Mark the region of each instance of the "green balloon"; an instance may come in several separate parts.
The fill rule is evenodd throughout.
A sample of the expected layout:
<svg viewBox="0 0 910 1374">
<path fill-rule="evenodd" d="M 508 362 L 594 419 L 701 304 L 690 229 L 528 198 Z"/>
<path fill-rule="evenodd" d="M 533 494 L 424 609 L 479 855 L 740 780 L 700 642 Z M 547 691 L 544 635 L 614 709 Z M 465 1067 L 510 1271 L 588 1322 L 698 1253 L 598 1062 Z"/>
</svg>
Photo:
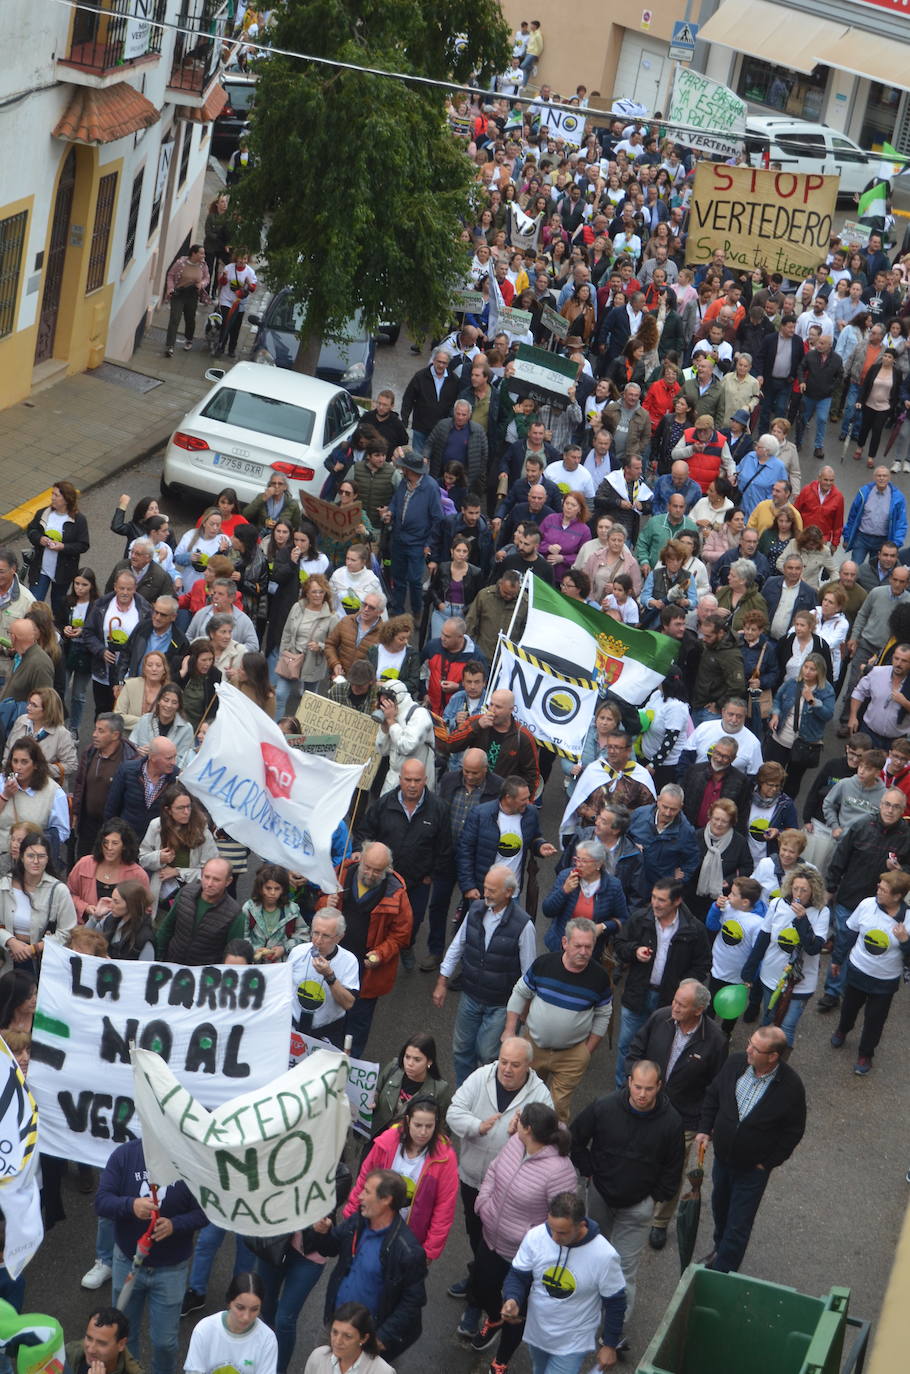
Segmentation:
<svg viewBox="0 0 910 1374">
<path fill-rule="evenodd" d="M 744 1011 L 748 1003 L 749 989 L 745 984 L 723 986 L 718 990 L 713 999 L 713 1006 L 720 1019 L 731 1020 L 738 1018 Z"/>
</svg>

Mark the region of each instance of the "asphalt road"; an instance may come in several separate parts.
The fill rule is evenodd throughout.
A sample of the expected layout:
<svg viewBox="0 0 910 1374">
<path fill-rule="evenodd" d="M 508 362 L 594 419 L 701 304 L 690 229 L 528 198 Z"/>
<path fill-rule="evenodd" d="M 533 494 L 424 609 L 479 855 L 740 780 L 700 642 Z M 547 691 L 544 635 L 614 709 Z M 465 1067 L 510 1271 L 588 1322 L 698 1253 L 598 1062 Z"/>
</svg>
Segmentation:
<svg viewBox="0 0 910 1374">
<path fill-rule="evenodd" d="M 905 1046 L 908 1036 L 908 996 L 904 991 L 897 998 L 873 1072 L 866 1080 L 853 1077 L 851 1045 L 838 1054 L 827 1045 L 833 1024 L 810 1008 L 802 1019 L 792 1064 L 805 1079 L 809 1101 L 808 1133 L 792 1160 L 774 1175 L 762 1205 L 745 1264 L 747 1273 L 812 1294 L 823 1294 L 836 1284 L 851 1288 L 853 1313 L 873 1320 L 879 1310 L 908 1194 L 904 1174 L 910 1162 L 906 1123 L 910 1116 L 910 1078 L 906 1073 Z M 67 1220 L 56 1227 L 27 1271 L 27 1310 L 52 1312 L 62 1320 L 68 1340 L 82 1334 L 87 1314 L 101 1301 L 109 1301 L 108 1289 L 94 1295 L 79 1288 L 79 1278 L 93 1261 L 94 1221 L 90 1200 L 76 1192 L 74 1172 L 64 1185 Z M 444 1291 L 466 1263 L 466 1243 L 458 1217 L 445 1253 L 431 1270 L 422 1341 L 397 1362 L 404 1374 L 416 1374 L 431 1350 L 455 1371 L 486 1368 L 489 1354 L 475 1357 L 453 1335 L 460 1309 Z M 368 1053 L 381 1063 L 396 1055 L 405 1034 L 422 1027 L 436 1034 L 443 1069 L 451 1069 L 450 1047 L 456 997 L 440 1013 L 431 1004 L 432 975 L 401 972 L 396 987 L 378 1011 Z M 128 492 L 133 500 L 157 491 L 162 459 L 156 455 L 86 494 L 82 503 L 92 534 L 91 563 L 102 580 L 122 550 L 122 542 L 107 529 L 119 492 Z M 638 1304 L 631 1332 L 634 1358 L 640 1357 L 667 1305 L 679 1276 L 673 1231 L 661 1255 L 646 1251 L 639 1280 Z M 405 338 L 393 349 L 380 349 L 376 386 L 392 385 L 398 396 L 420 360 L 410 355 Z M 301 1369 L 311 1349 L 322 1341 L 323 1280 L 301 1313 L 295 1369 Z M 604 1044 L 576 1098 L 576 1107 L 613 1088 L 613 1051 Z M 841 468 L 836 438 L 827 448 L 849 503 L 864 473 L 848 460 Z M 562 805 L 557 781 L 550 782 L 541 817 L 544 833 L 553 839 Z M 224 1246 L 210 1285 L 208 1310 L 216 1310 L 229 1278 L 229 1246 Z M 180 533 L 198 511 L 171 501 L 162 504 Z M 710 1246 L 710 1218 L 705 1215 L 697 1254 Z M 195 1317 L 182 1322 L 183 1354 Z M 513 1366 L 521 1374 L 530 1367 L 522 1351 Z M 738 1031 L 733 1045 L 741 1049 L 745 1036 Z M 550 875 L 545 869 L 540 887 L 546 892 Z"/>
</svg>

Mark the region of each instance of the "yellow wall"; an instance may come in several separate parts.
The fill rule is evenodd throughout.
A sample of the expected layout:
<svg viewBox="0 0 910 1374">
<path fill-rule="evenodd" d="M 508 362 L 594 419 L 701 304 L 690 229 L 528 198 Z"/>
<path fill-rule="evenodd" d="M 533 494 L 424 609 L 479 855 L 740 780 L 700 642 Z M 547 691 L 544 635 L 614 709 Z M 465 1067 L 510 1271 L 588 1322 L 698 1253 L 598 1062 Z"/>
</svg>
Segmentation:
<svg viewBox="0 0 910 1374">
<path fill-rule="evenodd" d="M 25 330 L 11 333 L 0 340 L 0 408 L 11 405 L 28 396 L 31 389 L 33 361 L 37 329 L 35 325 Z M 25 211 L 28 213 L 23 242 L 23 249 L 13 321 L 18 320 L 29 264 L 29 240 L 34 203 L 34 196 L 10 203 L 0 208 L 0 220 Z"/>
</svg>

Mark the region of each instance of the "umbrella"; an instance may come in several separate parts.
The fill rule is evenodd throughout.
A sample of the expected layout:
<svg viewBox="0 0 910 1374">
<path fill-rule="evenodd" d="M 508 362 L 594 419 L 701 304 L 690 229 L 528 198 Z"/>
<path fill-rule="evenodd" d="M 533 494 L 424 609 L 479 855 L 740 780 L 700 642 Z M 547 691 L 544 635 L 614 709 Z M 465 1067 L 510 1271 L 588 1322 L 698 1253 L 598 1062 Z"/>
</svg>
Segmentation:
<svg viewBox="0 0 910 1374">
<path fill-rule="evenodd" d="M 142 1267 L 150 1252 L 153 1241 L 153 1232 L 159 1218 L 157 1184 L 151 1184 L 150 1188 L 154 1209 L 150 1216 L 149 1222 L 147 1227 L 138 1240 L 136 1251 L 120 1291 L 111 1305 L 121 1310 L 124 1298 L 128 1301 L 130 1294 L 130 1286 L 134 1280 L 138 1271 Z"/>
<path fill-rule="evenodd" d="M 701 1189 L 704 1178 L 704 1161 L 705 1147 L 701 1144 L 698 1148 L 696 1167 L 688 1171 L 687 1178 L 691 1186 L 689 1191 L 680 1199 L 677 1215 L 677 1240 L 682 1273 L 688 1267 L 694 1252 L 701 1211 Z"/>
</svg>

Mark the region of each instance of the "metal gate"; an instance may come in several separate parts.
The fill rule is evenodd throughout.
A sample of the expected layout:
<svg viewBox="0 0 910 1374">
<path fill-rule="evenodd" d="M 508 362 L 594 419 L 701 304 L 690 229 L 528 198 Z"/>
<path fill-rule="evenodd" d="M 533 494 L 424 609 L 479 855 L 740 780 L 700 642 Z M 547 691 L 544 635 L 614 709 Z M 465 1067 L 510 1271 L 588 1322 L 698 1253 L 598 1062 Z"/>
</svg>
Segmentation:
<svg viewBox="0 0 910 1374">
<path fill-rule="evenodd" d="M 60 176 L 54 210 L 51 238 L 45 264 L 45 275 L 34 363 L 39 364 L 53 357 L 55 337 L 60 301 L 76 175 L 76 149 L 71 148 L 67 156 Z"/>
</svg>

